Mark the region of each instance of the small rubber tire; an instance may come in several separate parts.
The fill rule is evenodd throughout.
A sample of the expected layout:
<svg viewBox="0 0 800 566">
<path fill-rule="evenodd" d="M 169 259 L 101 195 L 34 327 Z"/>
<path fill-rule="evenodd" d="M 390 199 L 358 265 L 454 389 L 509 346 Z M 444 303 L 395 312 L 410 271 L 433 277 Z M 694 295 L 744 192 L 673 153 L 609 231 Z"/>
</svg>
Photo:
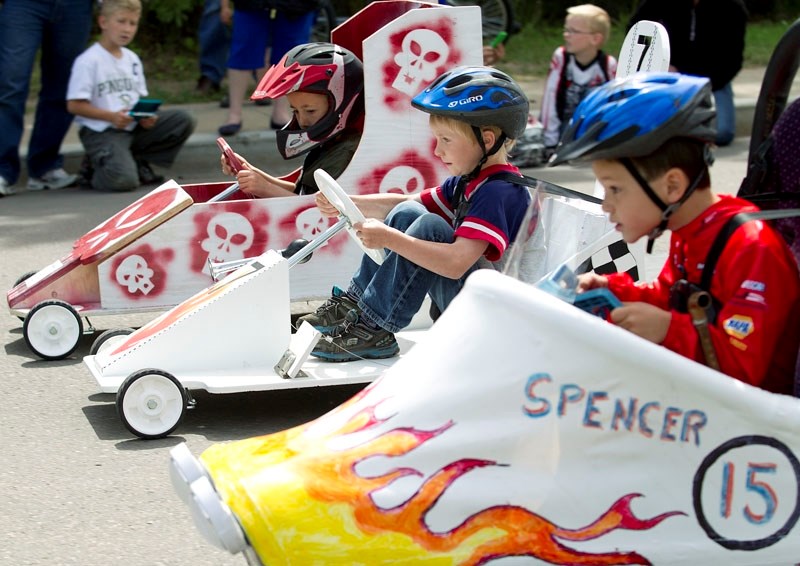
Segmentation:
<svg viewBox="0 0 800 566">
<path fill-rule="evenodd" d="M 39 357 L 46 360 L 59 360 L 67 357 L 75 351 L 83 332 L 83 326 L 82 319 L 71 305 L 61 300 L 54 299 L 43 301 L 35 305 L 25 316 L 23 326 L 23 337 L 29 348 Z"/>
<path fill-rule="evenodd" d="M 173 375 L 159 369 L 147 368 L 133 373 L 124 380 L 116 395 L 116 408 L 125 427 L 134 435 L 143 439 L 157 439 L 165 437 L 172 433 L 182 421 L 187 409 L 189 396 L 185 388 Z"/>
<path fill-rule="evenodd" d="M 96 355 L 113 347 L 117 344 L 122 342 L 124 338 L 134 332 L 134 329 L 130 328 L 117 328 L 104 331 L 95 339 L 89 351 L 89 355 Z"/>
<path fill-rule="evenodd" d="M 37 273 L 37 271 L 30 271 L 25 273 L 16 279 L 12 287 L 12 289 L 14 288 L 24 281 Z M 25 316 L 19 316 L 17 317 L 20 321 L 24 321 Z"/>
</svg>

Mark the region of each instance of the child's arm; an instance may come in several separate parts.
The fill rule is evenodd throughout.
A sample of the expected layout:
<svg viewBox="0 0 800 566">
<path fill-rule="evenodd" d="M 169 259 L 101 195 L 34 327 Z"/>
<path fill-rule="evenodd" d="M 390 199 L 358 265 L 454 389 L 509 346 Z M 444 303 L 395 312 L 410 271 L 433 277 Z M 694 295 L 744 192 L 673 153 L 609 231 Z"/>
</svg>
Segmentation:
<svg viewBox="0 0 800 566">
<path fill-rule="evenodd" d="M 578 276 L 577 292 L 582 292 L 597 288 L 608 288 L 608 279 L 604 276 L 599 275 L 593 272 L 585 273 Z"/>
<path fill-rule="evenodd" d="M 71 114 L 88 118 L 105 121 L 111 123 L 114 128 L 120 129 L 124 129 L 134 120 L 125 109 L 115 112 L 99 108 L 94 106 L 87 100 L 72 99 L 67 101 L 67 109 Z"/>
<path fill-rule="evenodd" d="M 353 202 L 366 218 L 371 218 L 381 220 L 385 219 L 389 212 L 399 203 L 409 200 L 419 200 L 419 195 L 405 195 L 393 193 L 377 193 L 366 195 L 349 195 Z M 328 216 L 338 216 L 339 212 L 327 199 L 320 191 L 315 197 L 317 206 L 323 215 Z"/>
<path fill-rule="evenodd" d="M 295 196 L 294 190 L 295 186 L 292 182 L 277 178 L 255 167 L 240 155 L 235 153 L 236 158 L 241 162 L 242 168 L 237 174 L 231 169 L 224 154 L 221 154 L 220 159 L 223 173 L 229 175 L 236 175 L 240 190 L 248 194 L 263 198 L 291 196 Z"/>
<path fill-rule="evenodd" d="M 566 61 L 562 48 L 557 48 L 554 52 L 551 59 L 550 66 L 542 98 L 539 117 L 544 129 L 545 145 L 548 147 L 553 147 L 557 145 L 560 137 L 560 120 L 558 116 L 556 105 L 556 100 L 558 84 L 560 80 L 561 70 Z"/>
<path fill-rule="evenodd" d="M 485 240 L 457 237 L 453 243 L 444 243 L 420 240 L 373 219 L 369 219 L 365 222 L 354 226 L 358 235 L 365 247 L 375 249 L 385 248 L 391 250 L 419 266 L 444 277 L 455 279 L 462 277 L 482 256 L 489 244 Z"/>
<path fill-rule="evenodd" d="M 719 260 L 712 284 L 712 294 L 722 303 L 713 325 L 709 325 L 709 331 L 722 372 L 752 385 L 761 386 L 771 365 L 783 363 L 788 366 L 794 363 L 785 361 L 794 355 L 785 343 L 796 327 L 796 319 L 800 290 L 795 261 L 777 240 L 781 237 L 773 234 L 762 234 L 759 243 L 745 242 L 746 228 L 742 227 L 734 233 Z M 672 322 L 663 345 L 692 359 L 701 360 L 701 346 L 688 314 L 673 313 Z"/>
</svg>

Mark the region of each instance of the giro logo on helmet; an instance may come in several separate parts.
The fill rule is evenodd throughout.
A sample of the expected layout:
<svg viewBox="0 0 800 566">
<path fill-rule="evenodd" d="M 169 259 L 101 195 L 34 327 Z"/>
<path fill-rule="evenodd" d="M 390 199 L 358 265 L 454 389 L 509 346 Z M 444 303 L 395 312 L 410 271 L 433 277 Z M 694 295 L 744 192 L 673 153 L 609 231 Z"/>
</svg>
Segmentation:
<svg viewBox="0 0 800 566">
<path fill-rule="evenodd" d="M 468 104 L 484 100 L 482 95 L 478 95 L 458 100 L 452 101 L 447 105 L 452 108 L 456 106 Z"/>
</svg>

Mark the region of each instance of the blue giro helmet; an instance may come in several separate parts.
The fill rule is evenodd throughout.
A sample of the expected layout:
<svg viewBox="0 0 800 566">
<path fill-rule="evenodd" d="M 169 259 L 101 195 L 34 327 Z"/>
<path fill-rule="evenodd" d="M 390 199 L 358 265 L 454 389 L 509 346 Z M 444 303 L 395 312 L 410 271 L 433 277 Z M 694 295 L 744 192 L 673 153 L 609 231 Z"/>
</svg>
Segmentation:
<svg viewBox="0 0 800 566">
<path fill-rule="evenodd" d="M 581 101 L 549 162 L 550 166 L 575 160 L 616 159 L 649 155 L 670 138 L 679 137 L 693 138 L 708 143 L 714 143 L 715 131 L 712 122 L 715 114 L 712 105 L 712 92 L 709 79 L 674 73 L 637 73 L 626 77 L 610 81 L 594 89 Z"/>
<path fill-rule="evenodd" d="M 438 76 L 430 86 L 413 98 L 412 103 L 414 107 L 427 113 L 439 115 L 459 120 L 476 127 L 487 126 L 497 126 L 509 139 L 516 139 L 521 136 L 527 125 L 529 106 L 528 98 L 520 87 L 509 75 L 491 67 L 479 67 L 459 66 Z"/>
</svg>

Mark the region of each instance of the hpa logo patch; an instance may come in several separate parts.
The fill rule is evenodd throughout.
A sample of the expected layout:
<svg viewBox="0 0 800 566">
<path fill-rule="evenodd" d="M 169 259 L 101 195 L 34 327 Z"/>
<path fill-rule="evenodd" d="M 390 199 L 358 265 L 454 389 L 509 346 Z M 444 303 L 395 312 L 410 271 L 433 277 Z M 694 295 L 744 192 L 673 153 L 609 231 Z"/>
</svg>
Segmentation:
<svg viewBox="0 0 800 566">
<path fill-rule="evenodd" d="M 743 339 L 750 335 L 754 330 L 754 325 L 751 317 L 739 315 L 734 315 L 724 321 L 723 324 L 724 331 L 731 336 L 739 339 Z"/>
</svg>

